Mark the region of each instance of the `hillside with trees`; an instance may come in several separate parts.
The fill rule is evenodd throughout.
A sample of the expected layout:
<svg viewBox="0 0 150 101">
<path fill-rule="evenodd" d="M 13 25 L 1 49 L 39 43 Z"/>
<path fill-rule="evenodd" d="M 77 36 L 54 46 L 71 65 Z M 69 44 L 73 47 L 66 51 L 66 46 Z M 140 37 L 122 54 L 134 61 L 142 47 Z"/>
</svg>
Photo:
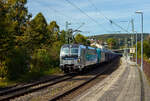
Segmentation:
<svg viewBox="0 0 150 101">
<path fill-rule="evenodd" d="M 131 47 L 131 37 L 133 37 L 133 46 L 136 42 L 136 34 L 130 34 L 122 33 L 120 34 L 105 34 L 93 36 L 88 37 L 91 38 L 93 38 L 97 40 L 100 40 L 102 43 L 107 42 L 109 46 L 107 47 L 111 49 L 114 48 L 112 49 L 121 48 L 127 47 L 125 46 Z M 144 40 L 146 40 L 149 35 L 149 33 L 144 33 Z M 111 42 L 115 43 L 114 46 L 110 47 L 110 45 L 109 45 L 111 40 L 114 40 Z M 140 33 L 138 33 L 138 39 L 137 37 L 138 41 L 140 41 L 141 37 Z"/>
<path fill-rule="evenodd" d="M 107 40 L 109 38 L 122 39 L 128 38 L 129 40 L 131 37 L 131 35 L 135 36 L 134 37 L 135 40 L 136 34 L 131 34 L 132 33 L 129 34 L 125 33 L 121 33 L 119 34 L 104 34 L 93 36 L 91 36 L 97 39 L 103 40 Z M 144 38 L 145 40 L 150 33 L 144 33 Z M 138 40 L 140 40 L 140 34 L 142 33 L 137 33 L 138 35 Z"/>
<path fill-rule="evenodd" d="M 89 37 L 92 38 L 93 38 L 97 40 L 102 40 L 103 42 L 107 42 L 109 50 L 110 49 L 114 49 L 116 48 L 127 47 L 125 46 L 128 42 L 128 47 L 131 47 L 131 34 L 106 34 L 104 35 L 100 35 Z M 143 44 L 144 52 L 144 58 L 148 60 L 149 60 L 150 56 L 150 34 L 148 33 L 144 33 L 144 40 Z M 141 55 L 141 41 L 140 43 L 141 36 L 139 32 L 138 34 L 138 58 L 142 57 L 141 56 L 140 53 Z M 135 47 L 136 41 L 136 36 L 137 35 L 133 34 L 133 47 Z M 117 47 L 118 46 L 120 47 Z"/>
</svg>

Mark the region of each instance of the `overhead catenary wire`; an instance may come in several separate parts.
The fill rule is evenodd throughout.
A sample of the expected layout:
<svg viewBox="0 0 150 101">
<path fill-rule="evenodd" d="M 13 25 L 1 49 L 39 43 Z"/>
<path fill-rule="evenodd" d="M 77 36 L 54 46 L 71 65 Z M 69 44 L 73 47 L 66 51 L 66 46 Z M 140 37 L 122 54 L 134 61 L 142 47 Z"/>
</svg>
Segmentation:
<svg viewBox="0 0 150 101">
<path fill-rule="evenodd" d="M 90 16 L 86 13 L 80 8 L 76 5 L 68 0 L 65 0 L 65 1 L 80 11 L 80 12 L 86 16 L 92 21 L 98 25 L 102 27 L 103 27 L 104 30 L 108 32 L 111 32 L 107 30 L 99 23 L 97 22 L 99 21 L 97 21 Z"/>
<path fill-rule="evenodd" d="M 92 1 L 88 0 L 88 1 L 91 5 L 93 8 L 94 6 L 94 8 L 97 12 L 98 15 L 102 16 L 106 19 L 107 19 L 102 12 L 98 10 L 98 9 L 94 4 Z M 114 28 L 111 23 L 111 27 L 113 31 L 114 29 Z"/>
<path fill-rule="evenodd" d="M 102 15 L 105 19 L 109 20 L 102 12 L 98 10 L 98 9 L 94 4 L 92 1 L 88 0 L 91 5 L 95 8 L 99 15 Z"/>
<path fill-rule="evenodd" d="M 110 24 L 113 24 L 121 29 L 126 32 L 129 33 L 128 30 L 125 29 L 116 23 L 112 20 L 107 17 L 100 11 L 99 10 L 99 14 L 101 14 L 105 19 L 109 21 Z M 91 0 L 88 0 L 94 8 L 98 11 L 98 8 L 93 4 Z"/>
<path fill-rule="evenodd" d="M 130 24 L 130 20 L 128 23 L 127 29 L 128 31 Z"/>
<path fill-rule="evenodd" d="M 51 11 L 53 11 L 62 16 L 71 20 L 68 21 L 72 22 L 70 21 L 76 20 L 74 19 L 70 16 L 65 15 L 65 14 L 60 11 L 55 9 L 56 8 L 49 7 Z M 65 24 L 60 24 L 63 26 L 65 26 Z M 53 17 L 53 19 L 54 19 L 54 18 Z"/>
<path fill-rule="evenodd" d="M 53 11 L 58 14 L 66 18 L 70 19 L 69 22 L 71 22 L 75 20 L 76 19 L 72 17 L 67 15 L 56 9 L 51 7 L 49 7 L 51 11 Z M 62 26 L 67 26 L 64 24 L 59 24 Z M 57 19 L 53 16 L 52 18 L 56 20 Z"/>
<path fill-rule="evenodd" d="M 51 7 L 50 7 L 53 11 L 58 13 L 58 14 L 70 19 L 72 19 L 72 17 L 68 16 L 63 13 L 62 13 L 59 11 Z"/>
</svg>

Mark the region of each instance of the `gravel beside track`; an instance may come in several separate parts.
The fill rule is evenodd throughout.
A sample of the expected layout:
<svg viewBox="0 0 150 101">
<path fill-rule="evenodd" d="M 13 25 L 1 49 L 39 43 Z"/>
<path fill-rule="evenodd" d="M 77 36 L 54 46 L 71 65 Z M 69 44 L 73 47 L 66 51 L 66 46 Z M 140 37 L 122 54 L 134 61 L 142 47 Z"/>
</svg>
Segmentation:
<svg viewBox="0 0 150 101">
<path fill-rule="evenodd" d="M 76 75 L 66 74 L 68 75 L 64 75 L 51 79 L 53 78 L 49 79 L 46 79 L 41 81 L 26 85 L 12 88 L 4 91 L 0 92 L 0 101 L 7 100 L 9 100 L 16 97 L 22 96 L 22 95 L 30 93 L 38 90 L 42 89 L 51 85 L 53 85 L 59 82 L 61 82 L 68 79 L 72 78 L 72 77 Z"/>
</svg>

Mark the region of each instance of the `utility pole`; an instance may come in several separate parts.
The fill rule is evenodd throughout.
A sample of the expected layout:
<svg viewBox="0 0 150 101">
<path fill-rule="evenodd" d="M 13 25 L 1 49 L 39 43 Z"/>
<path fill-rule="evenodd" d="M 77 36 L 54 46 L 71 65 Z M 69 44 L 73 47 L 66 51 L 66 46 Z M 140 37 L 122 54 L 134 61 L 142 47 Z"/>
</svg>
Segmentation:
<svg viewBox="0 0 150 101">
<path fill-rule="evenodd" d="M 136 34 L 136 66 L 137 64 L 137 40 L 138 36 L 137 35 L 137 31 Z"/>
<path fill-rule="evenodd" d="M 133 47 L 134 41 L 134 20 L 132 18 L 131 22 L 132 26 L 132 30 L 131 39 L 131 47 Z"/>
<path fill-rule="evenodd" d="M 131 19 L 132 30 L 131 37 L 131 49 L 133 48 L 134 42 L 134 21 L 135 20 Z M 131 53 L 132 58 L 133 60 L 133 53 Z M 132 51 L 133 51 L 134 50 L 132 50 Z"/>
<path fill-rule="evenodd" d="M 128 40 L 129 39 L 125 38 L 125 45 L 126 49 L 125 52 L 127 58 L 128 56 Z"/>
<path fill-rule="evenodd" d="M 131 22 L 132 26 L 133 37 L 136 32 L 136 38 L 135 36 L 136 40 L 136 66 L 137 64 L 137 33 L 134 29 L 134 20 L 132 18 Z M 133 44 L 133 43 L 132 42 L 132 44 Z"/>
<path fill-rule="evenodd" d="M 70 36 L 71 38 L 70 33 L 68 29 L 68 26 L 72 24 L 67 21 L 66 22 L 66 38 L 68 45 L 70 42 Z"/>
<path fill-rule="evenodd" d="M 68 29 L 68 25 L 70 25 L 72 24 L 67 21 L 66 22 L 66 32 Z"/>
<path fill-rule="evenodd" d="M 141 69 L 143 72 L 143 12 L 141 12 L 141 32 L 142 30 L 141 37 L 141 55 L 142 53 L 141 58 Z"/>
<path fill-rule="evenodd" d="M 143 12 L 141 11 L 136 11 L 135 13 L 142 15 L 141 16 L 141 71 L 143 71 Z"/>
</svg>

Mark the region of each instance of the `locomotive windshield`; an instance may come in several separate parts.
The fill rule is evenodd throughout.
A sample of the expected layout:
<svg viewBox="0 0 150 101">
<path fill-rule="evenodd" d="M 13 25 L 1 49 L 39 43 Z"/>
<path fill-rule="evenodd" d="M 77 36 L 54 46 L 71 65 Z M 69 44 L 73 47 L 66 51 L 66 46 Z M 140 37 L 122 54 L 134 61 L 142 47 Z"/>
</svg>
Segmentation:
<svg viewBox="0 0 150 101">
<path fill-rule="evenodd" d="M 62 51 L 63 54 L 69 54 L 69 48 L 63 48 Z"/>
<path fill-rule="evenodd" d="M 71 47 L 73 48 L 66 47 L 64 48 L 62 48 L 62 52 L 61 53 L 65 55 L 77 55 L 78 53 L 78 48 L 75 48 Z"/>
<path fill-rule="evenodd" d="M 71 48 L 71 53 L 73 54 L 77 54 L 78 52 L 78 48 Z"/>
<path fill-rule="evenodd" d="M 78 58 L 79 49 L 79 45 L 73 45 L 75 44 L 71 45 L 67 44 L 63 46 L 62 45 L 61 54 L 60 52 L 61 58 L 66 60 L 69 59 Z"/>
</svg>

